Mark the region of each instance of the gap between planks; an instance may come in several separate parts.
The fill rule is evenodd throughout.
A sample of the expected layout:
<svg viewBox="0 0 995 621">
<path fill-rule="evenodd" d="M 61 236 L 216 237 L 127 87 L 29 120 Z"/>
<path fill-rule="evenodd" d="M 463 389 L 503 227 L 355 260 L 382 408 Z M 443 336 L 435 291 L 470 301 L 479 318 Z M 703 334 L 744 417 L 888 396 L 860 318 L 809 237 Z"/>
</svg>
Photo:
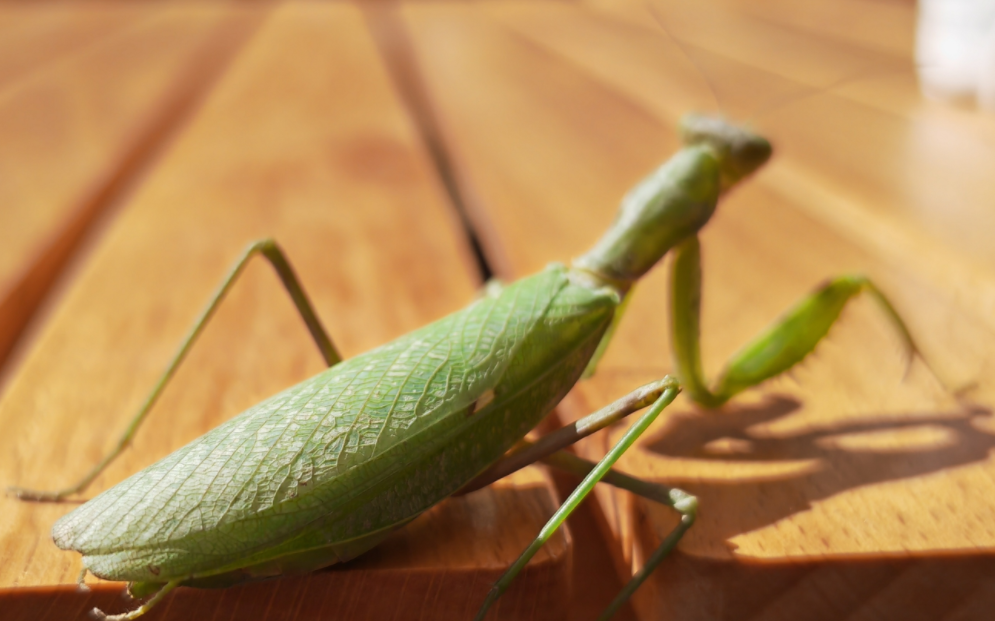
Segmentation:
<svg viewBox="0 0 995 621">
<path fill-rule="evenodd" d="M 191 57 L 189 74 L 153 114 L 154 118 L 134 143 L 125 152 L 113 171 L 87 195 L 26 263 L 26 267 L 0 298 L 0 398 L 30 347 L 36 333 L 57 304 L 61 292 L 97 244 L 102 232 L 132 191 L 195 112 L 206 95 L 259 27 L 271 10 L 267 8 L 238 12 L 219 20 L 212 30 L 217 36 L 209 37 Z M 138 21 L 113 33 L 114 38 L 155 20 Z M 52 60 L 50 64 L 61 62 L 60 58 Z"/>
</svg>

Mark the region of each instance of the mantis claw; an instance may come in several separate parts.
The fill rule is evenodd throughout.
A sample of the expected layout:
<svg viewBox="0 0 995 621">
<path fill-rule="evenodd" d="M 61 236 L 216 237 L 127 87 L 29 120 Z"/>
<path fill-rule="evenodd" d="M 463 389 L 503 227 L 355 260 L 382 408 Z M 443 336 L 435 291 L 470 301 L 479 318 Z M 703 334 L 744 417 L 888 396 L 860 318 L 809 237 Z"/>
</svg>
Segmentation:
<svg viewBox="0 0 995 621">
<path fill-rule="evenodd" d="M 90 587 L 83 582 L 88 571 L 87 567 L 83 567 L 78 575 L 76 583 L 77 583 L 77 589 L 82 592 L 90 592 Z"/>
<path fill-rule="evenodd" d="M 89 617 L 97 621 L 129 621 L 135 619 L 145 613 L 142 607 L 129 612 L 115 615 L 109 615 L 98 608 L 94 607 L 89 613 Z"/>
</svg>

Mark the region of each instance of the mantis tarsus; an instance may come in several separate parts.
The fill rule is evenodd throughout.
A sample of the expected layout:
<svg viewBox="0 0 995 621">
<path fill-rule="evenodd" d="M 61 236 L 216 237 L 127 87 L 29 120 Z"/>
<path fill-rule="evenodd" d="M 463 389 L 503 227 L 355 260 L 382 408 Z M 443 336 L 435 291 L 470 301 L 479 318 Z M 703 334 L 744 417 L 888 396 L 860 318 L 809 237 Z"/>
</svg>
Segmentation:
<svg viewBox="0 0 995 621">
<path fill-rule="evenodd" d="M 865 277 L 841 277 L 822 286 L 731 359 L 717 381 L 709 386 L 702 374 L 699 349 L 700 260 L 697 233 L 710 220 L 720 196 L 767 161 L 772 149 L 763 137 L 714 117 L 688 116 L 682 124 L 685 147 L 628 194 L 614 223 L 599 242 L 570 266 L 556 265 L 513 284 L 488 286 L 481 298 L 462 310 L 351 360 L 342 362 L 280 249 L 270 240 L 251 245 L 232 269 L 114 450 L 75 485 L 54 493 L 12 488 L 23 499 L 59 500 L 84 489 L 126 446 L 219 303 L 251 257 L 261 253 L 276 269 L 330 368 L 252 408 L 62 517 L 52 529 L 57 546 L 81 552 L 85 571 L 106 579 L 128 581 L 132 595 L 152 597 L 130 613 L 109 616 L 95 609 L 98 619 L 136 619 L 178 586 L 223 587 L 250 580 L 310 571 L 353 558 L 377 545 L 389 533 L 452 494 L 474 488 L 538 460 L 585 477 L 529 547 L 495 584 L 476 616 L 479 620 L 548 538 L 600 479 L 669 506 L 681 513 L 680 523 L 602 615 L 609 619 L 673 547 L 694 521 L 698 502 L 689 494 L 611 471 L 612 465 L 684 387 L 698 404 L 716 408 L 741 391 L 786 371 L 814 350 L 852 296 L 868 291 L 896 326 L 910 353 L 918 353 L 908 330 L 884 295 Z M 599 360 L 632 285 L 672 250 L 671 329 L 679 380 L 668 377 L 641 388 L 612 405 L 531 445 L 522 439 Z M 649 409 L 596 465 L 561 450 L 572 442 L 648 405 Z"/>
</svg>

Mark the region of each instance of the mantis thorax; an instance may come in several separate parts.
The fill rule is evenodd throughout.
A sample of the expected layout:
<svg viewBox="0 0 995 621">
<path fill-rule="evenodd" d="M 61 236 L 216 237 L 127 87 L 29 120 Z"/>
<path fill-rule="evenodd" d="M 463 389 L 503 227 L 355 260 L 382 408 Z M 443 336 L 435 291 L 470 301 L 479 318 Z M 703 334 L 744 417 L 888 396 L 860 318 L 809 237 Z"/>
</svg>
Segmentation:
<svg viewBox="0 0 995 621">
<path fill-rule="evenodd" d="M 592 249 L 573 263 L 575 268 L 587 272 L 623 293 L 658 262 L 669 250 L 699 231 L 712 216 L 719 195 L 760 166 L 772 155 L 768 140 L 716 117 L 689 115 L 682 120 L 681 131 L 685 147 L 645 179 L 625 196 L 615 221 L 606 233 Z"/>
</svg>

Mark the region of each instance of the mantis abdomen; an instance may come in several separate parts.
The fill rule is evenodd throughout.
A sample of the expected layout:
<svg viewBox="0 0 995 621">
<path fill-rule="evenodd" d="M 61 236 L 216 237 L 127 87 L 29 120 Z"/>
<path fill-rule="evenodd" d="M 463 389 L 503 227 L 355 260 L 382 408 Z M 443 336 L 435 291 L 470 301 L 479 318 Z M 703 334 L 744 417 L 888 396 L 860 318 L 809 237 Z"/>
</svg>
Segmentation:
<svg viewBox="0 0 995 621">
<path fill-rule="evenodd" d="M 501 456 L 555 406 L 580 375 L 610 322 L 620 297 L 611 290 L 573 281 L 563 266 L 555 266 L 481 299 L 469 307 L 374 350 L 337 365 L 261 403 L 102 494 L 61 519 L 52 530 L 58 546 L 80 551 L 90 572 L 108 579 L 161 584 L 177 577 L 202 578 L 226 585 L 248 577 L 310 570 L 355 557 L 378 543 L 385 535 L 454 492 Z"/>
</svg>

